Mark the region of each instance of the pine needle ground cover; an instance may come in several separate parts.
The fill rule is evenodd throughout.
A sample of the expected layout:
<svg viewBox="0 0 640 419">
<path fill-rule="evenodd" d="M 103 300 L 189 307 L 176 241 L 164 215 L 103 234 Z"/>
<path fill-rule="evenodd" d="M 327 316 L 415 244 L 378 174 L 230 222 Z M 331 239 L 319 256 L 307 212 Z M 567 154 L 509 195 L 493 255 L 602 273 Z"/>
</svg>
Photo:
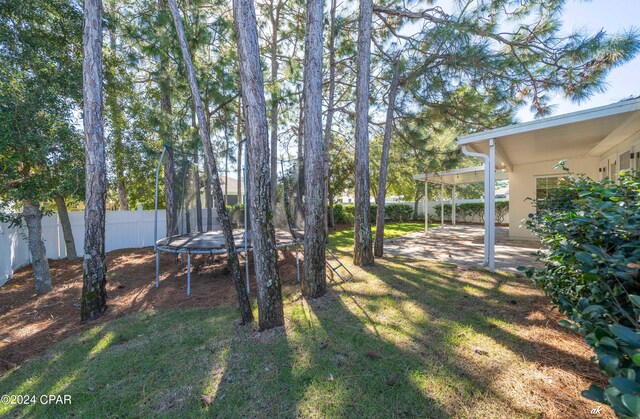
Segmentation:
<svg viewBox="0 0 640 419">
<path fill-rule="evenodd" d="M 578 335 L 556 325 L 557 317 L 548 311 L 548 302 L 528 280 L 505 274 L 489 274 L 433 262 L 395 258 L 378 258 L 375 266 L 364 270 L 350 266 L 349 229 L 333 233 L 332 247 L 355 274 L 353 283 L 333 283 L 327 296 L 313 301 L 301 300 L 297 285 L 289 284 L 285 290 L 286 327 L 260 333 L 249 326 L 239 327 L 237 309 L 232 306 L 149 310 L 101 324 L 53 346 L 45 355 L 30 360 L 0 378 L 1 394 L 30 395 L 52 394 L 71 395 L 71 404 L 0 405 L 0 416 L 43 416 L 110 417 L 127 416 L 160 417 L 192 416 L 249 417 L 391 417 L 571 417 L 586 416 L 599 405 L 582 398 L 579 391 L 604 380 L 588 359 L 593 355 Z M 605 409 L 600 418 L 611 414 Z"/>
</svg>

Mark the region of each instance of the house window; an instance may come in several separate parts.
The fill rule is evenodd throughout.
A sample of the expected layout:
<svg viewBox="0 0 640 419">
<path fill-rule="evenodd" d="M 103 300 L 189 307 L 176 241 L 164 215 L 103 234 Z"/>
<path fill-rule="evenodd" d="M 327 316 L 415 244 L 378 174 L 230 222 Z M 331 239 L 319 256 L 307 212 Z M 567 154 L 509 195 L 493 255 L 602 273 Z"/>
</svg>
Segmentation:
<svg viewBox="0 0 640 419">
<path fill-rule="evenodd" d="M 564 176 L 551 176 L 549 177 L 540 177 L 536 178 L 536 199 L 544 199 L 547 197 L 549 190 L 558 188 L 562 184 L 564 180 Z"/>
</svg>

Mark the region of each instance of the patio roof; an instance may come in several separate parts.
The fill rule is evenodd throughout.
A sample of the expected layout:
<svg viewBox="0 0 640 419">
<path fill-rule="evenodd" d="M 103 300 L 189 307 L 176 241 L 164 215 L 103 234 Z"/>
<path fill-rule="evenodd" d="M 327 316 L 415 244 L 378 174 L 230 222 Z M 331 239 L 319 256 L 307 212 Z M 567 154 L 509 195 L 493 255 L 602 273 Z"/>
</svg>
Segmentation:
<svg viewBox="0 0 640 419">
<path fill-rule="evenodd" d="M 496 148 L 496 168 L 511 170 L 514 165 L 565 159 L 571 157 L 599 156 L 640 129 L 640 99 L 634 99 L 599 107 L 503 127 L 458 137 L 458 145 L 465 146 L 473 151 L 487 154 L 489 149 L 489 140 L 494 139 Z"/>
<path fill-rule="evenodd" d="M 420 181 L 426 181 L 434 183 L 443 183 L 449 185 L 455 185 L 484 182 L 484 176 L 485 170 L 484 166 L 475 166 L 442 172 L 436 172 L 414 175 L 412 179 Z M 502 170 L 496 170 L 496 180 L 508 180 L 508 173 Z"/>
</svg>

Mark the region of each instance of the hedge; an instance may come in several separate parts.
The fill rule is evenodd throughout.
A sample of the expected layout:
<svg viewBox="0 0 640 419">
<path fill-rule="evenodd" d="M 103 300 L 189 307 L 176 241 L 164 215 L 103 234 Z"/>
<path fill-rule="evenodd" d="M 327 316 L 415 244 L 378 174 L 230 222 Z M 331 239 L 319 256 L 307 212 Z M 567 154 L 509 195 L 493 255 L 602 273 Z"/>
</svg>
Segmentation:
<svg viewBox="0 0 640 419">
<path fill-rule="evenodd" d="M 456 204 L 456 219 L 459 221 L 468 222 L 472 222 L 476 221 L 480 222 L 484 222 L 484 203 L 480 202 L 481 203 L 462 203 Z M 509 201 L 495 201 L 496 221 L 498 223 L 502 223 L 509 211 Z M 452 204 L 445 204 L 443 205 L 445 220 L 451 220 L 452 214 Z M 439 219 L 441 204 L 434 205 L 434 210 L 437 216 L 435 217 Z"/>
<path fill-rule="evenodd" d="M 388 204 L 385 209 L 385 216 L 386 220 L 397 221 L 407 221 L 411 219 L 413 214 L 413 209 L 410 205 L 402 204 Z M 334 219 L 336 224 L 353 224 L 354 222 L 355 205 L 348 205 L 334 204 Z M 370 204 L 370 222 L 375 223 L 376 218 L 377 206 L 376 204 Z"/>
<path fill-rule="evenodd" d="M 567 176 L 565 184 L 558 189 L 550 190 L 546 200 L 535 202 L 536 213 L 530 215 L 525 225 L 543 241 L 544 249 L 538 254 L 545 266 L 541 268 L 520 268 L 542 288 L 560 312 L 565 313 L 569 320 L 562 320 L 561 324 L 579 332 L 594 349 L 599 368 L 609 377 L 609 384 L 604 388 L 593 385 L 581 394 L 585 397 L 611 406 L 618 416 L 640 417 L 640 292 L 639 270 L 640 266 L 640 176 L 637 172 L 632 174 L 621 174 L 619 181 L 595 181 L 583 176 Z"/>
</svg>

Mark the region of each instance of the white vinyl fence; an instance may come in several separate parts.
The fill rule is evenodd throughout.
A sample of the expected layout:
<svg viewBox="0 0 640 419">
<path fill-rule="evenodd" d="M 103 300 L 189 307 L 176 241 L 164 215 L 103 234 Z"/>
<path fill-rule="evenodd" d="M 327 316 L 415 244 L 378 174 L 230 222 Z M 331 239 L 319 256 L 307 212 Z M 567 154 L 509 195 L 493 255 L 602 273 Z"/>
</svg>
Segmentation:
<svg viewBox="0 0 640 419">
<path fill-rule="evenodd" d="M 154 211 L 140 209 L 131 211 L 106 211 L 105 243 L 106 251 L 128 248 L 139 248 L 153 245 L 154 233 Z M 28 247 L 26 227 L 18 228 L 9 228 L 8 224 L 0 223 L 0 286 L 4 284 L 13 274 L 17 269 L 30 263 L 31 257 Z M 42 226 L 47 257 L 51 259 L 66 258 L 66 251 L 63 232 L 59 221 L 58 214 L 43 217 Z M 84 247 L 84 212 L 70 212 L 69 215 L 75 241 L 77 254 L 82 256 Z M 158 239 L 165 237 L 166 229 L 166 215 L 164 210 L 158 210 Z M 203 224 L 207 219 L 206 210 L 203 208 Z M 195 225 L 195 210 L 192 219 L 192 225 Z M 218 221 L 213 219 L 214 226 Z"/>
</svg>

